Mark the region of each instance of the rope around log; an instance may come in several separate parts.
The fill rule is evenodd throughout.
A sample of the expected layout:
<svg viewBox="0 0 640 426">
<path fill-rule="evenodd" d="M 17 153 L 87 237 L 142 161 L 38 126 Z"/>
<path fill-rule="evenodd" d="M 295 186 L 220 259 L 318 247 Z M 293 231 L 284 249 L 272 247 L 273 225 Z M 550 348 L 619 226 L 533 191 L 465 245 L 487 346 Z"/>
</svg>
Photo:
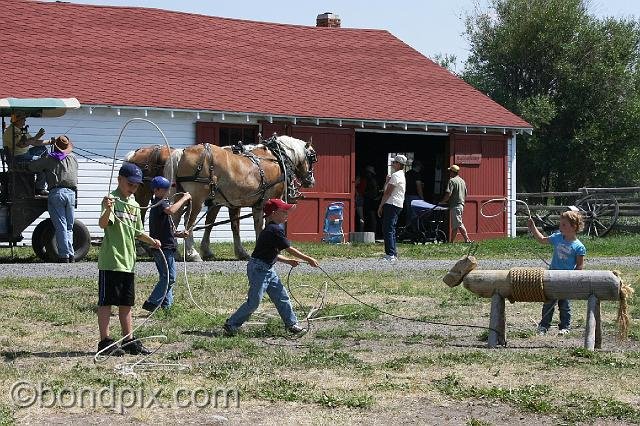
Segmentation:
<svg viewBox="0 0 640 426">
<path fill-rule="evenodd" d="M 509 270 L 509 275 L 512 288 L 512 297 L 510 300 L 512 303 L 517 301 L 522 302 L 542 302 L 546 301 L 543 279 L 545 270 L 541 268 L 513 268 Z"/>
</svg>

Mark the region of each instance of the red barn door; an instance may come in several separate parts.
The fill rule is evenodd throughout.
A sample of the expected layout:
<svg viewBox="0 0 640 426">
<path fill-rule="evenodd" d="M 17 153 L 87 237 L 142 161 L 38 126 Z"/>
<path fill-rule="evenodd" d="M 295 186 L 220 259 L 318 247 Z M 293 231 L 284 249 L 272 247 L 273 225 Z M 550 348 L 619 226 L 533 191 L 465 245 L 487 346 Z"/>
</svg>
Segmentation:
<svg viewBox="0 0 640 426">
<path fill-rule="evenodd" d="M 450 163 L 460 165 L 460 175 L 466 182 L 468 189 L 468 194 L 464 210 L 463 221 L 471 239 L 478 240 L 507 236 L 507 220 L 506 215 L 502 214 L 492 218 L 486 218 L 481 215 L 480 210 L 483 202 L 493 198 L 507 197 L 507 137 L 502 135 L 463 135 L 455 134 L 451 136 Z M 498 212 L 497 205 L 486 210 L 485 214 L 494 214 Z"/>
<path fill-rule="evenodd" d="M 352 228 L 351 219 L 354 216 L 352 210 L 356 206 L 352 189 L 355 185 L 355 133 L 353 129 L 292 126 L 291 136 L 307 141 L 311 140 L 319 158 L 314 168 L 316 184 L 313 188 L 302 189 L 305 198 L 299 201 L 295 213 L 290 216 L 287 227 L 288 237 L 296 241 L 320 241 L 322 237 L 324 216 L 328 205 L 333 202 L 344 202 L 343 218 L 344 216 L 343 229 L 348 239 L 348 232 Z"/>
</svg>

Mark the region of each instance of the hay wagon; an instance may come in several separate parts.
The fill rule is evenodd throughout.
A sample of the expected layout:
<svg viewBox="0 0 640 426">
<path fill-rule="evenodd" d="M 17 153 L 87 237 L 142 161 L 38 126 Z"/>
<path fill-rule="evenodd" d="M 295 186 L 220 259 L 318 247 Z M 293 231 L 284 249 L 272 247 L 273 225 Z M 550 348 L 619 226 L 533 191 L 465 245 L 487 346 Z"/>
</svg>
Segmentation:
<svg viewBox="0 0 640 426">
<path fill-rule="evenodd" d="M 47 210 L 47 197 L 35 195 L 35 187 L 34 174 L 23 167 L 18 166 L 13 158 L 2 146 L 0 153 L 2 168 L 0 174 L 0 242 L 8 243 L 11 248 L 24 239 L 22 233 Z M 77 99 L 33 98 L 28 99 L 6 98 L 0 100 L 0 114 L 2 121 L 2 133 L 7 127 L 7 118 L 16 113 L 22 114 L 28 117 L 59 117 L 65 114 L 66 110 L 80 108 L 80 104 Z M 53 222 L 48 218 L 39 223 L 35 228 L 32 234 L 32 247 L 35 254 L 41 259 L 48 262 L 55 262 L 59 259 Z M 80 260 L 86 256 L 90 247 L 91 241 L 89 230 L 83 223 L 76 219 L 73 226 L 73 244 L 76 260 Z M 20 129 L 22 133 L 28 129 Z"/>
</svg>

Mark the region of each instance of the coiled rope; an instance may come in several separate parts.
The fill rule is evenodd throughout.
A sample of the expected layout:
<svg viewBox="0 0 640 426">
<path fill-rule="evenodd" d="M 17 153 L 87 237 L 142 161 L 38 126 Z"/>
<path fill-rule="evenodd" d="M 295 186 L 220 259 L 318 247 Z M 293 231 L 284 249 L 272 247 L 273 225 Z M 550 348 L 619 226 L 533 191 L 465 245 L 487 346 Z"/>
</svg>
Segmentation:
<svg viewBox="0 0 640 426">
<path fill-rule="evenodd" d="M 510 300 L 512 303 L 517 301 L 522 302 L 542 302 L 546 301 L 543 279 L 545 270 L 541 268 L 513 268 L 509 270 L 509 276 L 512 288 L 512 297 Z"/>
</svg>

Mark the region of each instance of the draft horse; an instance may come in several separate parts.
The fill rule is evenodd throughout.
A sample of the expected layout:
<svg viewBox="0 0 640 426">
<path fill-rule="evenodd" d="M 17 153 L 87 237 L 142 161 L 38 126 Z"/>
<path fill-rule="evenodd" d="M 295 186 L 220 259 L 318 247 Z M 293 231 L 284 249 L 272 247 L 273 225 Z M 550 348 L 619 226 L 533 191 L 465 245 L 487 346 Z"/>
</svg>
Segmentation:
<svg viewBox="0 0 640 426">
<path fill-rule="evenodd" d="M 206 217 L 207 226 L 213 224 L 220 208 L 224 206 L 228 207 L 234 244 L 234 254 L 239 259 L 248 259 L 249 255 L 241 245 L 239 225 L 240 208 L 245 207 L 252 207 L 256 238 L 263 228 L 262 205 L 268 198 L 281 198 L 286 193 L 288 202 L 295 202 L 301 195 L 298 190 L 299 186 L 312 187 L 315 183 L 313 167 L 317 159 L 316 152 L 310 143 L 292 137 L 276 135 L 260 144 L 247 147 L 239 153 L 230 148 L 207 144 L 194 145 L 182 150 L 175 150 L 171 155 L 172 168 L 168 162 L 165 167 L 165 177 L 179 186 L 178 191 L 188 191 L 192 196 L 190 214 L 185 219 L 185 226 L 188 230 L 193 226 L 205 201 L 210 205 Z M 201 242 L 201 250 L 204 258 L 213 258 L 209 245 L 211 226 L 207 227 Z M 185 240 L 187 259 L 202 260 L 194 248 L 193 238 Z M 177 224 L 184 211 L 176 214 L 173 221 Z"/>
<path fill-rule="evenodd" d="M 158 145 L 138 148 L 134 151 L 130 151 L 125 157 L 124 161 L 136 164 L 143 171 L 143 182 L 138 188 L 134 195 L 136 200 L 141 207 L 147 207 L 153 196 L 153 191 L 150 184 L 151 180 L 157 176 L 163 176 L 166 163 L 170 155 L 169 147 Z M 143 208 L 141 211 L 142 222 L 144 223 L 147 209 Z M 175 151 L 172 147 L 170 151 Z"/>
</svg>

